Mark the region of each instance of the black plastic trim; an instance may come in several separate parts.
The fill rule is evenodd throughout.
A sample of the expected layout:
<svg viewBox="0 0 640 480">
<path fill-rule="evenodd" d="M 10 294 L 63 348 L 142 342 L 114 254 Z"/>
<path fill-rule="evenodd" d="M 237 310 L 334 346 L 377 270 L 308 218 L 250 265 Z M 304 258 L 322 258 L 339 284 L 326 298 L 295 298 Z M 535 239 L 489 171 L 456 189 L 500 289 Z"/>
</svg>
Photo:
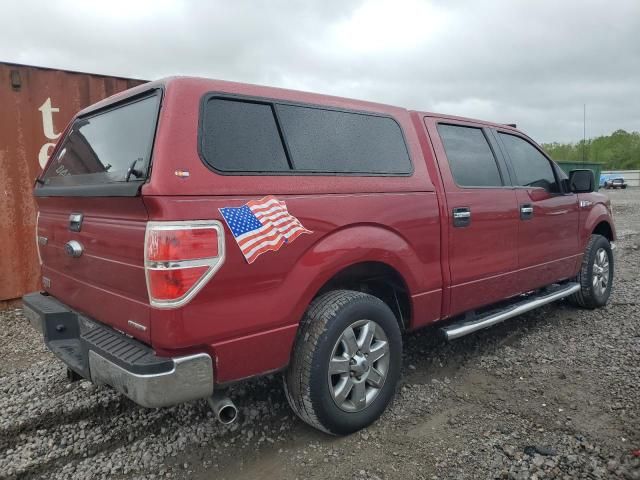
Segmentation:
<svg viewBox="0 0 640 480">
<path fill-rule="evenodd" d="M 303 102 L 296 102 L 267 97 L 259 97 L 211 91 L 201 97 L 200 103 L 198 125 L 198 139 L 197 144 L 199 156 L 204 165 L 210 170 L 220 175 L 229 176 L 345 176 L 372 177 L 409 177 L 414 174 L 415 169 L 410 150 L 407 145 L 406 135 L 402 126 L 393 116 L 370 111 L 345 109 L 319 104 L 314 104 Z M 286 136 L 282 130 L 277 115 L 277 105 L 300 106 L 332 111 L 388 118 L 395 122 L 399 127 L 410 164 L 410 171 L 404 173 L 386 172 L 358 172 L 297 170 L 293 168 L 289 171 L 232 171 L 218 169 L 208 162 L 204 153 L 204 131 L 203 124 L 205 108 L 208 101 L 216 98 L 272 105 L 274 113 L 274 118 L 278 127 L 288 160 L 291 158 L 286 140 Z M 294 166 L 292 159 L 289 166 Z"/>
<path fill-rule="evenodd" d="M 54 297 L 37 292 L 23 296 L 23 305 L 40 316 L 45 343 L 50 350 L 72 369 L 85 378 L 90 378 L 89 363 L 89 351 L 94 351 L 113 363 L 130 372 L 141 375 L 162 373 L 172 371 L 174 364 L 171 358 L 156 356 L 154 350 L 145 344 L 81 314 L 68 307 Z"/>
<path fill-rule="evenodd" d="M 504 175 L 505 185 L 511 188 L 515 187 L 516 180 L 514 174 L 509 167 L 509 163 L 504 152 L 503 152 L 497 139 L 495 129 L 491 127 L 485 127 L 488 140 L 493 150 L 502 171 Z"/>
<path fill-rule="evenodd" d="M 552 167 L 555 169 L 556 175 L 559 181 L 563 195 L 573 195 L 576 194 L 570 190 L 569 183 L 569 178 L 568 176 L 555 161 L 551 159 Z M 595 183 L 595 177 L 594 180 Z"/>
<path fill-rule="evenodd" d="M 128 371 L 138 374 L 156 374 L 170 371 L 173 367 L 173 361 L 168 358 L 157 357 L 152 349 L 132 338 L 126 336 L 106 326 L 97 324 L 93 329 L 82 334 L 81 339 L 87 346 L 87 350 L 92 350 Z"/>
<path fill-rule="evenodd" d="M 86 197 L 132 197 L 138 195 L 141 187 L 145 182 L 144 180 L 136 180 L 138 181 L 121 182 L 113 183 L 66 186 L 41 186 L 34 189 L 34 197 L 69 197 L 73 196 Z"/>
<path fill-rule="evenodd" d="M 295 165 L 289 144 L 284 132 L 281 121 L 279 112 L 276 104 L 270 104 L 270 105 L 278 133 L 280 137 L 283 147 L 290 169 L 296 171 Z"/>
</svg>

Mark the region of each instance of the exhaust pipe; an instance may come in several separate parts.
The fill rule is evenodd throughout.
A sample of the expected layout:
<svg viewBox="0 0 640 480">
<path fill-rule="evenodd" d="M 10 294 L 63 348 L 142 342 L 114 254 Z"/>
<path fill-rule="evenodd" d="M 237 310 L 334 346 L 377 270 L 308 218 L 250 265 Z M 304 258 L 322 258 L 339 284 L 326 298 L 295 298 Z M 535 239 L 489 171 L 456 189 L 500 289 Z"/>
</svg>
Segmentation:
<svg viewBox="0 0 640 480">
<path fill-rule="evenodd" d="M 67 370 L 66 375 L 69 382 L 75 382 L 79 381 L 83 379 L 83 377 L 70 368 L 67 368 Z"/>
<path fill-rule="evenodd" d="M 230 398 L 220 393 L 214 393 L 212 396 L 207 398 L 208 403 L 219 421 L 223 424 L 227 425 L 232 423 L 237 420 L 238 414 L 237 408 Z"/>
</svg>

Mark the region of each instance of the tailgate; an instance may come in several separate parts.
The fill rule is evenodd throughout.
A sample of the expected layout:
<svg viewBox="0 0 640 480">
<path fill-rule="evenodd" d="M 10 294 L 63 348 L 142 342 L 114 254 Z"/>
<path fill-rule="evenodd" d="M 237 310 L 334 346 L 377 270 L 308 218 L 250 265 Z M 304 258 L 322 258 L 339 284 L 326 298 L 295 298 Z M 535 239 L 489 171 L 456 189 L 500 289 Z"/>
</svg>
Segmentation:
<svg viewBox="0 0 640 480">
<path fill-rule="evenodd" d="M 92 318 L 126 332 L 148 343 L 150 338 L 149 317 L 149 306 L 144 268 L 144 240 L 147 215 L 141 197 L 115 198 L 66 198 L 51 197 L 38 199 L 40 210 L 37 228 L 38 241 L 42 264 L 43 286 L 46 291 L 68 305 Z M 74 245 L 81 249 L 79 256 L 72 251 Z M 82 216 L 78 232 L 77 221 L 71 222 L 72 215 L 74 220 Z"/>
<path fill-rule="evenodd" d="M 149 306 L 144 267 L 144 244 L 147 213 L 139 190 L 148 177 L 161 98 L 161 94 L 154 90 L 91 112 L 75 119 L 56 148 L 34 192 L 39 208 L 37 231 L 44 289 L 65 304 L 89 317 L 128 333 L 147 343 L 150 339 Z"/>
</svg>

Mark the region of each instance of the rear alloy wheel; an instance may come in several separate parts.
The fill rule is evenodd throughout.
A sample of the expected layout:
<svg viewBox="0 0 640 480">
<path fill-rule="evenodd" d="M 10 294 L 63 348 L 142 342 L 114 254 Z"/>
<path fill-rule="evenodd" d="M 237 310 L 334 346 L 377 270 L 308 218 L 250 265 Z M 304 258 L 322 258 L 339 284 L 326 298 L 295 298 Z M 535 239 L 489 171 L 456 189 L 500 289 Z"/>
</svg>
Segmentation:
<svg viewBox="0 0 640 480">
<path fill-rule="evenodd" d="M 592 309 L 605 306 L 610 296 L 612 285 L 614 269 L 614 261 L 610 243 L 607 238 L 600 235 L 592 235 L 585 251 L 581 268 L 576 280 L 580 284 L 581 288 L 578 292 L 570 297 L 571 302 L 582 307 Z"/>
<path fill-rule="evenodd" d="M 329 365 L 328 375 L 328 383 L 334 401 L 339 408 L 347 412 L 355 412 L 363 410 L 370 405 L 376 398 L 384 384 L 389 370 L 389 362 L 390 358 L 388 340 L 383 330 L 376 322 L 369 320 L 359 320 L 346 328 L 334 346 Z"/>
<path fill-rule="evenodd" d="M 344 290 L 335 290 L 319 296 L 313 301 L 301 322 L 292 359 L 284 378 L 286 396 L 294 412 L 309 425 L 331 434 L 342 435 L 351 433 L 370 425 L 382 414 L 394 395 L 400 373 L 402 348 L 401 333 L 395 316 L 388 306 L 376 297 L 356 291 Z"/>
</svg>

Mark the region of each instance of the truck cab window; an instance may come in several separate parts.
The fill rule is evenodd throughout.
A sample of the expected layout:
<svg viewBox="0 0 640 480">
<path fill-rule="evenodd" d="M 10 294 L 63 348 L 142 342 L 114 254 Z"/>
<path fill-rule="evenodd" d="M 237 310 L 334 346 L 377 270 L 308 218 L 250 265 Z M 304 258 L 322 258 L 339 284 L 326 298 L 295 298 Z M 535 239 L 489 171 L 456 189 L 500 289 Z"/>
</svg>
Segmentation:
<svg viewBox="0 0 640 480">
<path fill-rule="evenodd" d="M 527 141 L 519 137 L 501 132 L 499 134 L 515 173 L 517 185 L 522 186 L 543 188 L 551 193 L 560 193 L 559 185 L 550 162 L 540 151 Z"/>
</svg>

